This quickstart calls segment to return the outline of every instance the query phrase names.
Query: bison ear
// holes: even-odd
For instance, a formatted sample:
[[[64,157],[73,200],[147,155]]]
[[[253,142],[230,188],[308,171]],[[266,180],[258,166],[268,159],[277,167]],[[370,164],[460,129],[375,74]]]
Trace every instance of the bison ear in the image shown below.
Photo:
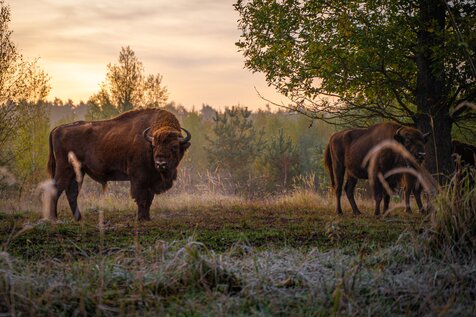
[[[184,152],[191,146],[191,143],[189,142],[185,142],[187,143],[181,143],[180,146],[181,151]]]
[[[424,134],[423,135],[423,139],[425,143],[427,143],[429,139],[429,137],[431,134],[431,132],[429,132]]]
[[[404,144],[405,140],[405,138],[403,136],[398,133],[397,133],[394,135],[394,139],[399,143]]]

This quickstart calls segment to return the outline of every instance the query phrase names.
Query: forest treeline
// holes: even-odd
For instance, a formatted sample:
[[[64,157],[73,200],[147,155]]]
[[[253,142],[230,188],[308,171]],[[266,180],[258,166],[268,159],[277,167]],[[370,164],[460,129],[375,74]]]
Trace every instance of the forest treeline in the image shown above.
[[[334,131],[333,127],[325,123],[312,122],[309,118],[287,111],[273,111],[269,108],[252,112],[245,107],[235,106],[219,111],[208,105],[202,105],[201,109],[192,109],[170,102],[167,89],[162,82],[163,77],[159,74],[146,74],[142,63],[130,46],[122,47],[117,62],[106,65],[105,79],[99,84],[98,91],[90,96],[87,101],[75,104],[72,100],[48,99],[51,88],[49,75],[38,66],[37,60],[29,61],[22,55],[12,39],[9,27],[11,15],[10,8],[4,1],[0,0],[0,44],[3,54],[0,59],[0,192],[21,195],[30,193],[42,181],[48,178],[46,171],[49,148],[48,136],[53,127],[78,120],[101,120],[116,116],[126,111],[142,108],[161,108],[169,110],[177,116],[182,125],[192,133],[192,145],[181,165],[179,179],[175,187],[179,190],[195,191],[204,189],[229,194],[242,194],[254,196],[269,193],[283,192],[299,186],[315,190],[327,184],[322,162],[322,154],[329,135]]]
[[[98,120],[110,118],[130,110],[141,108],[164,108],[176,114],[182,125],[192,133],[192,145],[181,165],[176,189],[189,191],[203,189],[250,196],[284,192],[294,188],[326,189],[328,184],[322,158],[327,140],[332,133],[345,127],[368,126],[383,120],[390,120],[417,127],[426,132],[431,132],[433,145],[427,144],[429,170],[450,172],[453,167],[450,155],[451,139],[458,139],[471,144],[475,139],[475,112],[463,102],[473,104],[475,94],[474,73],[469,67],[472,58],[458,52],[447,55],[452,58],[444,70],[448,76],[432,75],[434,80],[422,88],[416,77],[427,78],[430,71],[440,66],[440,55],[430,58],[429,65],[439,66],[421,69],[415,65],[409,65],[408,51],[412,60],[427,59],[442,46],[440,42],[428,44],[413,32],[425,27],[432,19],[421,21],[412,18],[408,26],[414,28],[403,34],[408,37],[407,45],[421,47],[417,52],[409,51],[406,43],[403,48],[395,47],[395,52],[386,44],[380,47],[382,37],[390,39],[400,32],[400,18],[409,16],[398,11],[387,22],[388,32],[368,39],[368,32],[360,32],[360,24],[354,25],[356,42],[350,52],[358,48],[360,53],[342,57],[343,49],[333,50],[340,45],[318,47],[306,41],[318,37],[312,36],[288,44],[305,43],[303,47],[305,59],[297,63],[287,50],[265,50],[269,46],[258,40],[264,47],[254,45],[258,33],[249,30],[268,30],[259,26],[261,22],[275,19],[259,19],[251,13],[260,11],[250,10],[255,4],[251,1],[240,1],[234,6],[241,16],[239,27],[243,32],[237,45],[244,54],[246,66],[254,71],[266,72],[268,82],[292,101],[291,105],[254,111],[238,105],[218,111],[205,103],[200,109],[191,109],[171,102],[161,74],[146,74],[142,63],[130,46],[121,48],[117,62],[106,65],[105,79],[87,101],[76,104],[71,100],[46,101],[51,89],[49,76],[38,65],[37,60],[29,61],[22,55],[11,38],[13,31],[9,30],[11,9],[4,1],[0,0],[0,152],[0,191],[16,191],[21,195],[46,178],[49,132],[55,126],[77,120]],[[295,24],[287,22],[287,16],[303,22],[303,30],[328,33],[336,40],[348,38],[348,29],[335,31],[332,17],[323,19],[330,24],[322,31],[312,28],[318,21],[308,21],[305,17],[316,17],[321,7],[305,6],[292,11],[293,15],[280,13],[288,12],[287,3],[268,9],[265,4],[261,4],[263,13],[285,19],[278,21],[283,27],[284,42],[272,47],[287,47],[287,27]],[[376,15],[369,22],[370,26],[383,23],[380,14],[387,11],[364,6],[356,12],[365,16],[369,13]],[[472,12],[461,16],[461,24],[473,30]],[[438,10],[455,14],[469,9],[456,4],[452,11],[438,6]],[[450,88],[444,95],[435,93],[427,87],[439,87],[443,84]],[[454,48],[475,42],[461,37],[457,40],[461,45],[446,46]],[[320,59],[321,53],[329,54],[328,58]],[[321,100],[321,96],[332,96],[329,100]],[[343,75],[339,73],[341,69],[350,70]],[[441,21],[441,28],[449,21]],[[454,36],[445,41],[455,41]],[[422,12],[431,7],[423,6]]]
[[[210,190],[225,194],[240,194],[251,196],[285,192],[295,188],[304,188],[312,190],[327,188],[328,183],[323,164],[322,156],[329,136],[337,129],[332,125],[320,122],[314,122],[304,116],[284,110],[272,112],[270,108],[253,111],[238,105],[219,111],[209,105],[203,104],[200,109],[188,109],[173,102],[169,102],[161,107],[175,114],[181,123],[192,135],[192,145],[181,164],[178,185],[179,189],[191,192]],[[56,126],[79,120],[93,120],[99,117],[103,119],[117,115],[108,109],[97,108],[92,102],[75,104],[71,100],[63,101],[57,98],[53,101],[44,101],[37,103],[19,103],[15,109],[19,122],[2,154],[4,172],[1,179],[3,190],[23,192],[31,190],[40,182],[48,177],[46,173],[46,164],[48,156],[48,138],[50,130]]]

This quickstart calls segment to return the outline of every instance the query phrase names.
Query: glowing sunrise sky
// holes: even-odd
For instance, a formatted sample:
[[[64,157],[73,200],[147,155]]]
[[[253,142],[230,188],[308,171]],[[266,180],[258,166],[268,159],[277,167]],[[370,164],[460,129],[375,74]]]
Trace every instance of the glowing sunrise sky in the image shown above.
[[[274,92],[266,83],[262,74],[254,74],[243,68],[244,60],[234,44],[239,38],[240,33],[237,27],[238,15],[232,7],[234,0],[35,0],[5,0],[11,9],[12,19],[10,27],[13,32],[13,39],[22,54],[28,59],[39,58],[39,65],[50,75],[52,88],[49,99],[56,97],[66,100],[70,97],[74,102],[87,101],[90,96],[99,90],[99,83],[105,80],[107,63],[117,63],[121,47],[129,45],[143,63],[146,74],[163,74],[163,83],[169,91],[169,99],[190,108],[194,106],[199,109],[204,102],[218,108],[240,104],[255,109],[266,104],[256,93],[254,86],[266,97],[278,102],[285,99]]]

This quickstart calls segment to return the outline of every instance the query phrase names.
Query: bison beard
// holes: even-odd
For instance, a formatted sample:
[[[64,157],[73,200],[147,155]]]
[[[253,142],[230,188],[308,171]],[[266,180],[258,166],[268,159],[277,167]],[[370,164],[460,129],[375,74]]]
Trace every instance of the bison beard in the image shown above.
[[[80,121],[60,126],[53,129],[50,134],[49,143],[50,150],[48,168],[49,173],[54,180],[57,193],[52,199],[50,218],[57,218],[57,201],[64,190],[75,219],[79,220],[81,216],[77,203],[77,199],[81,185],[77,180],[74,170],[68,159],[68,153],[73,152],[81,166],[78,179],[82,179],[85,174],[105,186],[108,181],[131,181],[131,195],[136,202],[138,207],[137,219],[142,220],[150,220],[150,207],[155,194],[161,193],[171,188],[177,176],[177,167],[190,145],[191,134],[181,127],[176,117],[168,111],[157,109],[144,109],[127,112],[110,120],[86,122]],[[182,137],[181,130],[185,131],[186,137]]]
[[[362,167],[362,163],[367,154],[370,150],[381,142],[387,140],[394,140],[402,144],[417,160],[422,161],[424,157],[424,145],[428,139],[428,134],[423,135],[419,130],[394,123],[380,123],[366,129],[350,129],[338,132],[332,135],[326,148],[324,155],[325,164],[328,170],[329,176],[336,195],[336,212],[341,215],[342,211],[340,198],[344,181],[344,176],[348,175],[344,188],[354,214],[361,214],[354,199],[354,190],[358,179],[368,179],[369,175],[366,167]],[[384,201],[384,212],[388,209],[390,197],[384,190],[382,185],[377,176],[379,173],[384,174],[394,168],[404,166],[408,164],[400,155],[389,149],[380,151],[375,170],[371,176],[374,181],[374,185],[373,192],[375,200],[375,215],[380,215],[380,205],[382,198]],[[399,181],[401,176],[394,175],[387,180],[391,188],[395,188]]]

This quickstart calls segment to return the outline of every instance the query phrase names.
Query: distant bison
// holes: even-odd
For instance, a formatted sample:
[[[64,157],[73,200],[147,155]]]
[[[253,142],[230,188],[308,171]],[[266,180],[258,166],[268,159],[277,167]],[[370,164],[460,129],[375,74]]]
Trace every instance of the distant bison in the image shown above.
[[[468,144],[455,140],[453,141],[452,142],[452,151],[455,161],[462,165],[463,166],[469,166],[476,167],[476,147],[470,144]]]
[[[55,183],[56,191],[51,205],[50,217],[57,218],[57,201],[64,190],[72,212],[76,220],[80,220],[81,216],[77,203],[80,185],[75,177],[75,171],[69,161],[70,152],[74,153],[80,164],[79,172],[83,177],[85,173],[95,180],[105,186],[108,181],[130,181],[131,187],[131,194],[138,207],[137,219],[142,220],[150,220],[149,210],[155,194],[161,193],[171,188],[177,176],[177,167],[190,145],[191,134],[181,127],[176,117],[168,111],[157,109],[132,110],[110,120],[85,122],[79,121],[57,127],[51,131],[49,139],[49,155],[48,170]],[[182,137],[181,130],[185,131],[186,136]]]
[[[465,166],[476,167],[476,148],[475,146],[458,141],[454,140],[452,143],[452,157],[454,158],[457,169]],[[407,213],[412,213],[410,205],[410,195],[413,193],[418,206],[420,212],[422,213],[425,211],[422,202],[421,198],[422,186],[413,175],[405,174],[402,179],[402,184],[404,189],[404,193],[405,207]]]
[[[394,123],[386,122],[388,123],[381,123],[365,129],[349,129],[338,132],[332,135],[326,148],[324,156],[325,162],[336,197],[336,212],[341,215],[342,211],[340,197],[342,193],[342,188],[344,181],[344,176],[347,175],[347,180],[345,186],[346,195],[351,205],[354,214],[360,214],[354,198],[354,190],[358,179],[369,179],[367,168],[362,166],[364,159],[371,149],[383,141],[388,140],[394,140],[402,144],[416,159],[421,161],[425,157],[424,146],[427,140],[429,134],[423,134],[419,130]],[[400,155],[389,149],[380,152],[377,161],[376,169],[383,174],[396,167],[403,167],[407,165],[406,160]],[[390,197],[383,189],[382,184],[375,178],[375,182],[373,192],[375,200],[375,215],[380,215],[380,201],[384,198],[384,212],[388,209]],[[401,176],[395,175],[388,179],[391,187],[396,187],[398,181]],[[376,177],[375,173],[371,177]]]

